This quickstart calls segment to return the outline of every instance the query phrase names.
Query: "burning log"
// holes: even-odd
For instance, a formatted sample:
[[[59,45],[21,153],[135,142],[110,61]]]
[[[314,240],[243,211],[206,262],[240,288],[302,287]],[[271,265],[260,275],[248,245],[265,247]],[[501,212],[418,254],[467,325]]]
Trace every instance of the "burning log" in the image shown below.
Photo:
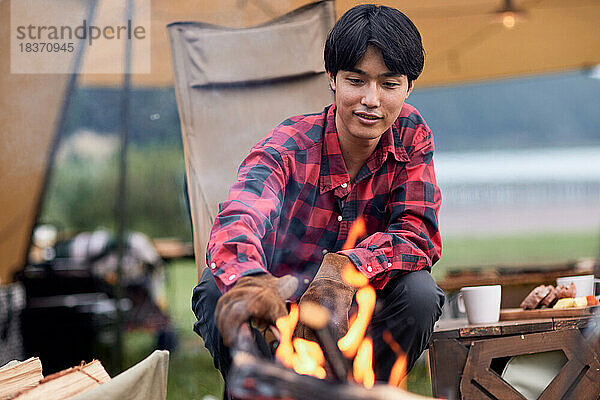
[[[374,309],[376,300],[375,290],[370,286],[363,286],[356,294],[356,300],[358,304],[358,312],[355,320],[350,326],[345,336],[338,341],[338,346],[344,355],[349,358],[353,357],[356,353],[364,337]]]
[[[339,398],[351,400],[421,400],[427,398],[398,389],[386,384],[375,384],[370,390],[358,384],[333,382],[307,375],[301,375],[286,367],[282,364],[269,359],[261,358],[261,353],[257,347],[254,334],[249,325],[244,324],[240,329],[236,343],[232,366],[228,378],[228,386],[230,394],[236,398],[245,399],[267,398],[272,399],[289,399],[300,400],[304,399],[317,400],[329,400]]]
[[[386,384],[375,384],[371,390],[358,385],[335,383],[305,375],[300,375],[279,364],[258,358],[246,352],[238,351],[233,360],[233,364],[228,381],[229,392],[236,398],[245,399],[267,398],[276,399],[292,399],[329,400],[337,398],[352,400],[421,400],[426,398],[390,386]]]
[[[300,320],[314,331],[318,341],[322,348],[326,360],[331,368],[331,372],[334,374],[334,380],[344,383],[347,381],[348,367],[348,363],[338,347],[329,327],[329,322],[330,318],[329,311],[324,307],[314,303],[305,303],[300,310]]]

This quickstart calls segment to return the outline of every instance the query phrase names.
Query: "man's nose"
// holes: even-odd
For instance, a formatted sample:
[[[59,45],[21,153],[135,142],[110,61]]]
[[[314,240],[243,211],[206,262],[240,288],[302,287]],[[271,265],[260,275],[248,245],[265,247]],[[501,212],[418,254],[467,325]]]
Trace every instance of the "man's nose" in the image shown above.
[[[380,106],[380,102],[378,89],[376,83],[370,83],[372,84],[365,85],[362,99],[361,104],[369,108],[375,108]]]

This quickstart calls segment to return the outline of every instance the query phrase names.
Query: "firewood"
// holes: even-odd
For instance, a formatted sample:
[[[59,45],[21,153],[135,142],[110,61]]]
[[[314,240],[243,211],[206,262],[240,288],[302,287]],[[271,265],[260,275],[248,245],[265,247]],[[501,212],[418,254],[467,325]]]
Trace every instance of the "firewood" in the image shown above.
[[[230,392],[234,397],[242,399],[268,398],[277,399],[292,399],[299,400],[303,399],[318,400],[344,399],[351,400],[421,400],[427,398],[394,388],[386,384],[377,384],[370,390],[356,384],[348,384],[334,383],[316,378],[311,376],[301,375],[276,363],[258,358],[244,351],[238,351],[235,356],[228,380],[228,387]]]

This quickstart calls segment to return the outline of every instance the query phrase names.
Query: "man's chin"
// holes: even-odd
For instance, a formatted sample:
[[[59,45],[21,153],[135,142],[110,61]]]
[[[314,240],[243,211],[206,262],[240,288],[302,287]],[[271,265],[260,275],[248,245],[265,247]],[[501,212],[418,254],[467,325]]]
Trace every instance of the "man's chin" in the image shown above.
[[[356,138],[367,140],[372,140],[377,139],[381,137],[385,131],[378,123],[377,125],[370,127],[366,128],[362,126],[357,127],[353,130],[352,135]]]
[[[381,138],[382,134],[383,133],[371,132],[359,132],[353,135],[355,138],[367,141],[377,140]]]

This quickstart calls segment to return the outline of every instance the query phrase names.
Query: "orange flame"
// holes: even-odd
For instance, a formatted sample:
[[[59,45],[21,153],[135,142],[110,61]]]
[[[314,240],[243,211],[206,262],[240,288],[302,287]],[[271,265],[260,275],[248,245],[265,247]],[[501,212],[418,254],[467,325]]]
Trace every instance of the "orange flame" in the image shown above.
[[[289,315],[278,318],[275,323],[280,333],[280,342],[276,351],[276,358],[280,360],[286,367],[290,368],[293,366],[294,350],[292,343],[292,339],[293,333],[299,318],[299,310],[297,304],[291,304]]]
[[[367,388],[372,388],[375,380],[374,373],[372,366],[373,356],[373,350],[372,339],[368,338],[363,339],[358,349],[353,365],[353,375],[356,382]]]
[[[352,263],[348,263],[342,271],[342,278],[346,283],[355,287],[362,287],[368,284],[368,278],[354,267]],[[347,238],[343,246],[343,250],[353,249],[356,243],[356,242],[360,236],[366,234],[366,226],[363,218],[359,217],[352,225]]]
[[[389,379],[389,385],[396,387],[400,387],[405,388],[406,386],[404,380],[406,373],[407,359],[405,355],[400,355],[397,359],[392,368]]]
[[[389,385],[396,387],[401,387],[405,388],[406,386],[405,375],[406,377],[407,358],[400,346],[393,338],[392,334],[388,331],[383,332],[383,338],[384,340],[396,354],[398,356],[392,368],[389,379]]]
[[[323,366],[325,361],[323,353],[318,343],[299,338],[295,338],[293,341],[293,345],[296,352],[293,358],[293,368],[298,374],[309,375],[322,379],[326,378],[326,372]]]
[[[293,368],[298,374],[311,375],[322,379],[326,377],[326,372],[323,367],[324,363],[324,356],[321,349],[317,343],[298,338],[292,339],[293,333],[299,319],[299,307],[295,304],[291,304],[289,315],[278,318],[275,323],[280,333],[280,342],[276,352],[276,358],[282,362],[287,368]]]
[[[369,283],[369,279],[354,267],[353,263],[348,263],[342,271],[342,279],[349,285],[356,287],[363,287]],[[365,224],[365,220],[360,216],[352,225],[348,234],[348,238],[346,238],[346,242],[342,248],[344,250],[348,250],[354,248],[354,246],[359,237],[367,233],[367,228]]]
[[[349,231],[348,236],[346,240],[342,249],[346,250],[353,249],[359,237],[366,234],[366,225],[363,218],[359,217],[352,225]]]
[[[373,347],[371,338],[365,338],[366,331],[374,310],[376,299],[376,292],[368,283],[368,278],[350,263],[342,270],[342,279],[348,284],[360,288],[356,294],[356,300],[358,304],[358,313],[351,317],[348,333],[338,341],[338,347],[347,358],[354,357],[353,370],[354,380],[367,388],[373,387],[375,378],[372,365],[373,359]],[[309,375],[322,379],[326,378],[326,372],[324,368],[325,359],[319,344],[299,338],[291,339],[299,317],[299,311],[297,306],[293,304],[288,315],[277,320],[276,325],[279,330],[281,338],[275,356],[285,365],[300,374]],[[358,218],[350,229],[347,239],[343,247],[344,251],[353,248],[358,238],[366,233],[366,226],[363,218]]]
[[[375,290],[370,286],[365,286],[356,292],[356,300],[358,304],[358,312],[355,321],[353,322],[345,336],[338,340],[338,347],[347,358],[351,358],[355,355],[360,344],[365,334],[375,306],[376,296]]]
[[[356,269],[352,263],[348,263],[343,269],[341,275],[344,282],[352,286],[357,287],[362,287],[368,284],[368,278],[362,273]]]

